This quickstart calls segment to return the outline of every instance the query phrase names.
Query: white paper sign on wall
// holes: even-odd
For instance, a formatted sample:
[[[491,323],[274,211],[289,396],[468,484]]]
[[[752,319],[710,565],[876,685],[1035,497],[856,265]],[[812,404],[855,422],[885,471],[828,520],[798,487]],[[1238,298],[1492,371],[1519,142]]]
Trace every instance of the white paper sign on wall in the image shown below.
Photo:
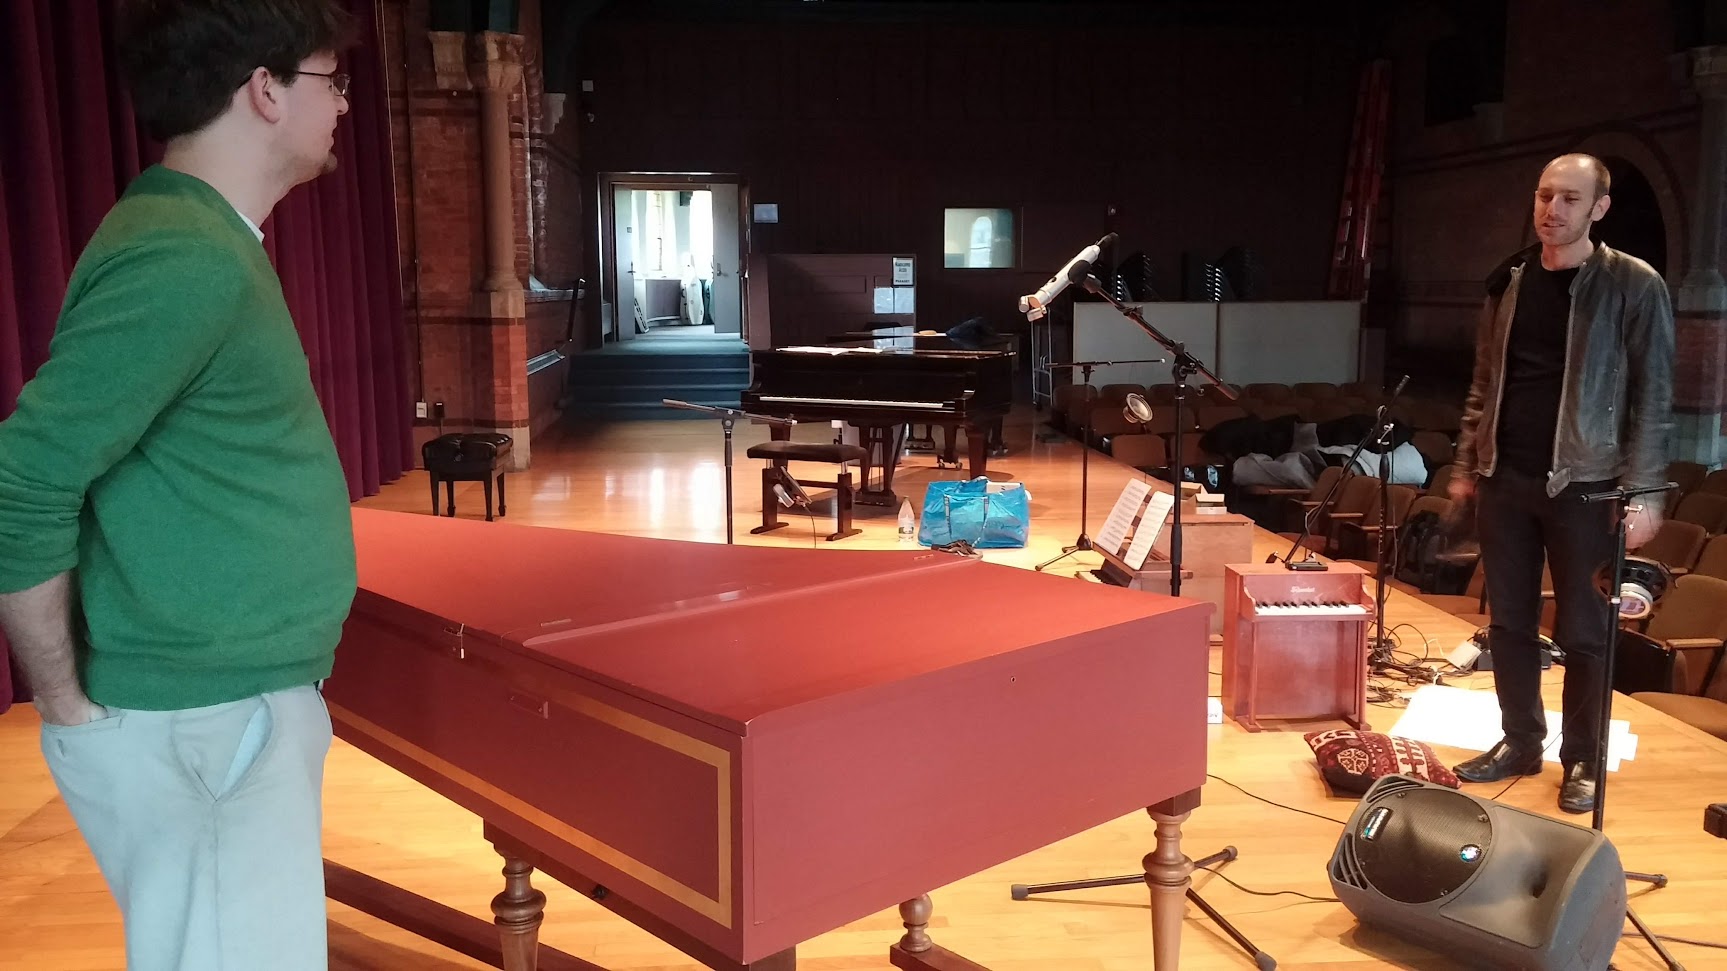
[[[753,208],[753,221],[758,224],[765,223],[777,223],[779,219],[779,209],[777,203],[754,203]]]
[[[914,258],[907,258],[895,257],[892,261],[892,285],[897,286],[914,286]]]

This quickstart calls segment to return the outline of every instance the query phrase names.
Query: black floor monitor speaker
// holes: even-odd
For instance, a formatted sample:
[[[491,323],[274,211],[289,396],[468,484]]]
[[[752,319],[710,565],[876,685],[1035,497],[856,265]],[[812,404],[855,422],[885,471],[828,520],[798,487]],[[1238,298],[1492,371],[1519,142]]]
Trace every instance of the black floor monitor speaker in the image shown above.
[[[1624,872],[1615,848],[1602,833],[1404,776],[1383,776],[1369,789],[1350,818],[1328,867],[1335,896],[1363,923],[1418,942],[1477,967],[1539,971],[1606,970],[1623,930],[1627,901]]]

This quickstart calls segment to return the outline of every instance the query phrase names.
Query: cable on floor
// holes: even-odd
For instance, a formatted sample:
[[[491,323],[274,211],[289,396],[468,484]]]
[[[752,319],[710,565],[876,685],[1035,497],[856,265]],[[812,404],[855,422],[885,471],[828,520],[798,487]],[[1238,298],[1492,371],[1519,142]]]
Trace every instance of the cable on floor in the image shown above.
[[[1272,897],[1282,895],[1292,895],[1316,902],[1340,902],[1338,898],[1316,896],[1293,890],[1263,891],[1251,889],[1235,881],[1217,869],[1208,866],[1196,868],[1208,872],[1218,877],[1239,891],[1257,896]]]
[[[1340,825],[1347,825],[1346,821],[1342,820],[1279,803],[1251,792],[1225,778],[1207,772],[1207,778],[1215,780],[1231,787],[1251,798],[1278,808],[1324,820]]]

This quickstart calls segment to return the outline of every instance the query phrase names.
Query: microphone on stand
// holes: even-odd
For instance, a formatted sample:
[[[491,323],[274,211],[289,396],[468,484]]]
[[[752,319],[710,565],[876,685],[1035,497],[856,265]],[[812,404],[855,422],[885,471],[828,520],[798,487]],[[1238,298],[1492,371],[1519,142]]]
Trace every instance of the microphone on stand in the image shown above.
[[[1103,249],[1113,244],[1118,238],[1116,233],[1109,233],[1097,242],[1083,249],[1061,270],[1032,295],[1022,296],[1019,300],[1019,310],[1027,315],[1028,321],[1035,321],[1047,315],[1049,306],[1060,293],[1072,284],[1082,282],[1089,273],[1092,266],[1098,259]]]

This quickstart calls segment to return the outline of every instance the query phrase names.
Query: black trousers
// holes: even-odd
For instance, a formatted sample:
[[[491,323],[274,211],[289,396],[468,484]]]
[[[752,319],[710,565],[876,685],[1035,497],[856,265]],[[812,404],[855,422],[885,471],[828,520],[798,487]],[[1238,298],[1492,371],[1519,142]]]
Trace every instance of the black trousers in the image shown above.
[[[1543,480],[1504,469],[1479,480],[1477,517],[1490,618],[1489,638],[1504,735],[1514,746],[1540,747],[1547,733],[1540,687],[1540,643],[1537,638],[1541,604],[1543,558],[1551,571],[1556,610],[1554,641],[1565,654],[1560,759],[1564,765],[1593,762],[1597,755],[1610,602],[1594,585],[1596,570],[1611,560],[1615,543],[1612,503],[1582,503],[1580,495],[1613,487],[1611,482],[1574,483],[1556,497],[1547,497]]]

